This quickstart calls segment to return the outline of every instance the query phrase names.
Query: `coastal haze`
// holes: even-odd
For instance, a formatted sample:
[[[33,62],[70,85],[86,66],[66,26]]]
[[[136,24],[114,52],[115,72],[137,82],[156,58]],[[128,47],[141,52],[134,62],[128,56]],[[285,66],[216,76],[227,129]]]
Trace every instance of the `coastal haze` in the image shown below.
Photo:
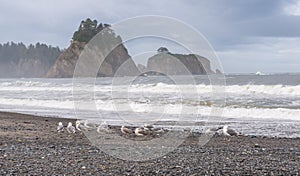
[[[0,31],[3,35],[0,40],[0,161],[0,175],[143,175],[300,175],[300,71],[300,32],[300,0],[261,0],[237,2],[226,0],[216,2],[204,1],[180,1],[122,2],[117,0],[102,2],[91,0],[75,3],[68,0],[63,0],[60,5],[53,2],[37,2],[29,0],[25,3],[17,0],[1,1]]]

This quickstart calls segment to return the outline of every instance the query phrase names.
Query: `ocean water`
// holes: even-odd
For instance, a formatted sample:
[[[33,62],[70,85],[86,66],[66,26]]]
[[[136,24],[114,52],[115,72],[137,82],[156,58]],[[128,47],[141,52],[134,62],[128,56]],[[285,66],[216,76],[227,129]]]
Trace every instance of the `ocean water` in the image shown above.
[[[300,137],[300,74],[274,74],[270,75],[225,75],[226,86],[221,84],[223,80],[212,83],[211,77],[203,76],[197,76],[189,78],[179,76],[175,79],[161,76],[155,76],[131,78],[130,77],[116,78],[80,79],[74,81],[73,79],[0,79],[0,110],[3,111],[68,118],[88,119],[93,122],[106,120],[109,124],[120,124],[139,125],[145,123],[159,123],[163,125],[172,124],[173,127],[182,128],[189,127],[196,130],[204,130],[211,126],[227,124],[245,135],[258,135],[288,137]]]

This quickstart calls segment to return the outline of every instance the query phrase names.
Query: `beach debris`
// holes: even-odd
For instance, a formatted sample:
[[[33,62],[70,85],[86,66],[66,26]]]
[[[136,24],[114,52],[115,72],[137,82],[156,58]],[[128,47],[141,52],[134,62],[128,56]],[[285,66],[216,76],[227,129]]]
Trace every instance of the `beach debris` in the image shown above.
[[[257,143],[255,143],[254,146],[256,148],[260,148],[260,145]]]
[[[79,129],[81,122],[78,120],[76,120],[75,125],[76,130],[81,131],[80,127]]]
[[[59,122],[57,128],[57,132],[63,132],[64,131],[64,127],[62,123],[63,122]]]
[[[124,126],[121,127],[121,132],[124,134],[130,134],[134,132],[130,129]]]
[[[228,128],[228,125],[224,125],[223,128],[223,134],[226,136],[238,136],[238,134],[234,129]]]
[[[68,133],[75,133],[75,128],[72,124],[72,122],[69,122],[67,128]]]

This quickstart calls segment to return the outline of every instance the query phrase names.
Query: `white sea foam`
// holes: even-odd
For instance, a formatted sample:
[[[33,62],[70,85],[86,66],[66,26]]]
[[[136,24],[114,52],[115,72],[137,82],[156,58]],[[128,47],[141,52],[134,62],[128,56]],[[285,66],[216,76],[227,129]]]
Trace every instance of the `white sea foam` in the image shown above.
[[[80,90],[100,92],[118,92],[137,93],[141,92],[160,93],[195,93],[202,94],[211,93],[213,89],[211,85],[200,84],[196,85],[177,85],[161,83],[157,83],[153,84],[145,84],[123,85],[84,85],[86,84],[77,85],[76,90]],[[224,88],[227,93],[244,94],[252,95],[259,94],[272,95],[295,96],[300,96],[300,85],[293,86],[283,85],[250,85],[229,85]],[[34,81],[7,81],[0,83],[0,91],[73,91],[73,83],[54,83]],[[218,88],[218,85],[213,87]]]
[[[265,108],[237,108],[227,107],[223,108],[219,107],[197,106],[198,107],[192,106],[188,106],[179,104],[173,105],[169,104],[165,105],[149,105],[135,103],[134,106],[129,106],[126,104],[111,104],[102,102],[101,104],[98,104],[98,110],[113,111],[122,111],[137,112],[142,113],[140,112],[149,113],[149,112],[158,114],[160,113],[174,115],[196,115],[209,116],[213,114],[213,112],[218,111],[220,112],[223,111],[223,113],[219,115],[225,118],[246,119],[252,118],[257,119],[283,119],[296,120],[300,120],[300,109],[293,109],[279,108],[275,109]]]
[[[195,85],[177,85],[161,83],[153,84],[134,84],[129,86],[125,85],[102,85],[80,84],[76,85],[75,96],[81,96],[87,91],[95,92],[95,97],[88,98],[95,98],[95,103],[99,112],[118,112],[139,113],[151,114],[152,113],[159,113],[173,115],[190,115],[199,113],[206,116],[211,115],[212,109],[220,111],[224,107],[222,116],[229,118],[234,118],[241,119],[247,118],[270,119],[270,118],[283,119],[300,120],[300,111],[298,107],[300,102],[300,85],[293,86],[289,85],[229,85],[225,87],[228,100],[228,105],[224,106],[219,106],[213,103],[213,100],[221,97],[213,97],[212,91],[213,87],[210,85],[201,84]],[[8,105],[16,109],[22,109],[34,112],[35,108],[53,109],[57,109],[60,114],[62,109],[69,111],[73,111],[74,105],[72,98],[73,85],[71,80],[66,81],[28,80],[22,80],[4,81],[0,82],[0,109],[2,105]],[[269,104],[268,100],[272,103],[280,102],[279,107],[285,108],[276,108],[278,104]],[[198,95],[202,97],[201,101],[197,99]],[[267,104],[264,108],[260,103]],[[83,103],[88,100],[82,98]],[[151,101],[146,101],[147,96]],[[281,106],[286,101],[286,106]],[[88,106],[84,109],[89,110]],[[245,103],[242,106],[241,102]]]
[[[294,86],[273,85],[272,85],[233,85],[229,86],[226,86],[226,91],[227,93],[246,94],[252,94],[250,95],[257,94],[276,95],[295,96],[300,96],[300,85]]]
[[[219,88],[222,90],[220,86],[204,85],[205,84],[195,85],[172,85],[161,83],[157,83],[159,84],[153,84],[125,86],[121,86],[115,87],[113,86],[112,90],[115,91],[138,92],[169,93],[180,93],[181,91],[201,94],[210,93],[213,91],[213,87],[215,88]],[[300,96],[300,85],[295,86],[275,85],[229,85],[225,87],[223,87],[227,93],[244,94],[254,95],[257,94],[275,95],[294,96]],[[96,91],[103,91],[103,88],[99,87]],[[108,90],[108,88],[105,89]]]

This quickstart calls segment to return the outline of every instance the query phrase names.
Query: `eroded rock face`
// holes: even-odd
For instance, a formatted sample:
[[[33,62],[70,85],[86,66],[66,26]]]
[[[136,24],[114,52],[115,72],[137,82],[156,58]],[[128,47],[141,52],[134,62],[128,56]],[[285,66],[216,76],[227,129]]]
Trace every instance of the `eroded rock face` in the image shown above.
[[[160,53],[153,56],[148,59],[147,67],[149,70],[164,73],[170,75],[198,75],[211,74],[215,73],[211,70],[210,64],[210,61],[207,59],[198,55],[192,54],[187,55],[179,54],[164,53]]]
[[[105,59],[102,63],[100,68],[96,76],[103,77],[109,77],[114,76],[118,72],[119,72],[118,76],[130,76],[137,75],[139,72],[133,61],[129,55],[125,47],[121,44],[112,51]],[[74,41],[67,50],[60,55],[56,62],[48,72],[47,77],[56,78],[62,78],[73,77],[74,70],[79,57],[84,48],[87,43]],[[81,64],[81,69],[83,72],[86,70],[88,73],[90,66],[94,67],[93,63],[88,62]],[[92,57],[98,57],[98,53],[90,53]],[[120,68],[128,69],[126,71],[120,72],[119,71]],[[84,73],[82,73],[82,75],[87,75]]]
[[[72,77],[74,72],[75,66],[79,56],[82,50],[84,49],[85,43],[75,42],[73,42],[58,58],[54,65],[51,67],[47,74],[47,77],[53,78],[57,78]]]

